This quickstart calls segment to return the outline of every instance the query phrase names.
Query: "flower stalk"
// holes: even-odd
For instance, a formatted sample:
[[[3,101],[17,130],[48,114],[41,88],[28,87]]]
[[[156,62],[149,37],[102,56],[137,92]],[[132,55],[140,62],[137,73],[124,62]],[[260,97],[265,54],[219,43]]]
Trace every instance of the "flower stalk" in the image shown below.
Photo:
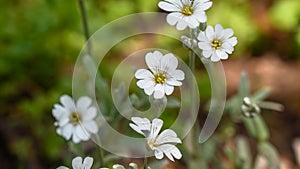
[[[90,41],[89,40],[89,30],[87,16],[85,7],[84,0],[78,0],[80,11],[81,14],[83,27],[84,31],[84,35],[87,42],[87,48],[88,50],[87,52],[91,57],[92,55],[91,56],[92,52],[92,45]]]
[[[145,155],[144,160],[144,165],[143,169],[147,169],[148,165],[147,162],[148,164],[148,159],[147,155]]]

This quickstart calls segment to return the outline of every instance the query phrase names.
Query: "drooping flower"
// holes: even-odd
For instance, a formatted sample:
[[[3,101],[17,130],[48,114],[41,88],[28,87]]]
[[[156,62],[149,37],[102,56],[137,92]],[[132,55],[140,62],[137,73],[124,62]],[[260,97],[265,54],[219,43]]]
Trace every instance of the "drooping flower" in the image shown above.
[[[184,71],[177,69],[178,61],[176,57],[171,53],[164,55],[158,51],[153,51],[155,52],[150,52],[146,54],[145,59],[147,65],[151,71],[144,69],[138,69],[135,74],[135,77],[138,79],[137,84],[140,88],[144,89],[145,93],[150,96],[154,93],[154,98],[159,99],[163,98],[165,94],[170,96],[174,90],[174,86],[182,86],[182,80],[184,80]]]
[[[85,161],[82,161],[82,157],[78,157],[80,156],[77,157],[72,160],[72,168],[75,169],[91,169],[93,162],[93,158],[91,157],[87,157],[83,160]],[[56,169],[68,169],[70,168],[63,166],[61,166]]]
[[[179,30],[183,30],[187,27],[194,29],[195,28],[199,26],[199,23],[203,23],[207,21],[207,17],[205,11],[211,7],[213,3],[209,0],[165,0],[160,2],[159,1],[158,5],[161,9],[166,11],[171,12],[171,13],[167,15],[167,21],[171,26],[176,25],[176,29]]]
[[[234,33],[232,29],[229,28],[225,29],[219,24],[216,24],[215,29],[211,26],[208,26],[205,31],[206,32],[200,32],[198,36],[198,41],[199,39],[198,46],[201,50],[202,48],[202,55],[206,58],[210,58],[211,61],[216,62],[222,59],[226,59],[228,58],[228,54],[230,54],[234,51],[234,47],[237,43],[237,39],[236,37],[232,37]]]
[[[52,113],[57,121],[53,124],[57,127],[56,132],[61,136],[68,140],[72,137],[72,141],[75,143],[79,143],[81,140],[86,141],[90,139],[91,134],[94,134],[98,132],[98,127],[94,119],[97,114],[97,109],[91,105],[92,103],[92,99],[86,96],[80,97],[75,104],[74,100],[68,95],[64,95],[60,97],[60,101],[62,105],[58,104],[55,104]]]
[[[164,155],[165,154],[170,161],[174,161],[174,157],[176,159],[180,159],[182,156],[181,151],[180,153],[179,149],[173,144],[182,143],[180,139],[178,138],[176,133],[172,130],[171,129],[167,129],[163,131],[159,134],[163,124],[163,121],[160,119],[153,119],[151,124],[150,119],[137,117],[132,117],[131,119],[133,123],[129,124],[132,129],[141,134],[145,136],[147,145],[150,149],[154,151],[154,154],[157,159],[162,159]]]

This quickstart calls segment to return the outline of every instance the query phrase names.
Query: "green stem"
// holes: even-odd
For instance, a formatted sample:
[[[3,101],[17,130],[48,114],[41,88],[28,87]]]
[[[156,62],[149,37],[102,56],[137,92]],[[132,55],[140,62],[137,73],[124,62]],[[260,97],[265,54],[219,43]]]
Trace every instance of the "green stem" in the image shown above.
[[[85,38],[87,42],[87,51],[88,49],[87,53],[91,56],[92,52],[92,46],[90,41],[89,40],[89,29],[88,24],[86,11],[85,7],[84,0],[78,0],[79,4],[80,11],[82,19],[82,21],[84,32]]]
[[[100,135],[96,134],[96,140],[98,144],[99,149],[98,153],[99,157],[99,161],[101,166],[105,166],[104,162],[103,158],[104,160],[104,151],[101,147],[101,145],[100,141],[101,141],[99,136]]]
[[[195,71],[195,59],[196,55],[192,49],[190,49],[189,56],[189,66],[192,72],[194,73]],[[190,37],[192,40],[195,39],[194,31],[193,29],[189,29]]]
[[[197,139],[198,141],[197,135],[198,137],[198,120],[196,119],[195,123],[191,130],[191,143],[193,148],[190,153],[190,163],[194,163],[195,159],[196,161],[198,157],[198,153],[197,152],[199,148],[198,142]],[[189,66],[192,73],[195,73],[195,67],[196,69],[195,63],[196,55],[192,48],[191,50],[190,48],[189,55]],[[189,29],[190,37],[192,40],[196,39],[195,34],[195,30],[191,29]],[[193,46],[192,47],[193,49]]]
[[[147,163],[148,159],[147,156],[145,156],[144,161],[144,169],[147,169],[148,165]]]

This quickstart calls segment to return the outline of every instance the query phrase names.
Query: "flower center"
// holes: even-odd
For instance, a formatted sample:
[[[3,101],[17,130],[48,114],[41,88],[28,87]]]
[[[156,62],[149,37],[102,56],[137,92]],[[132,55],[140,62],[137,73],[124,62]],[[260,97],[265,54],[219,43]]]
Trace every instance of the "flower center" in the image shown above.
[[[76,112],[72,112],[70,116],[69,117],[70,123],[74,125],[80,124],[79,123],[81,118],[80,114]]]
[[[183,6],[183,8],[181,9],[181,13],[186,16],[189,16],[193,14],[193,10],[191,6],[187,5]]]
[[[216,39],[212,41],[211,44],[212,47],[217,50],[218,49],[220,49],[222,45],[222,42],[219,40]]]
[[[154,82],[157,84],[164,84],[167,78],[166,79],[166,74],[162,73],[158,73],[154,75]]]
[[[152,140],[148,142],[148,146],[151,148],[157,146],[157,144],[153,141]]]

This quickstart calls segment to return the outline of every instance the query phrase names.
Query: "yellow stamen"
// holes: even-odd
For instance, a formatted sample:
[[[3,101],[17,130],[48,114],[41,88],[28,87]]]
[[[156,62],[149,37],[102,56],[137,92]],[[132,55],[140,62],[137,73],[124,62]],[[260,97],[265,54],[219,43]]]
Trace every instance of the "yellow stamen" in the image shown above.
[[[212,41],[211,44],[212,47],[217,50],[218,49],[220,49],[222,45],[222,42],[219,40],[216,39]]]
[[[166,74],[162,73],[158,73],[154,75],[154,82],[157,84],[164,84],[166,80],[167,79]]]
[[[181,9],[181,13],[186,16],[189,16],[193,14],[193,10],[191,6],[187,5],[183,6],[183,8]]]
[[[70,122],[71,124],[75,125],[79,124],[81,118],[80,114],[76,113],[78,112],[74,112],[70,114],[72,115],[69,116]]]

